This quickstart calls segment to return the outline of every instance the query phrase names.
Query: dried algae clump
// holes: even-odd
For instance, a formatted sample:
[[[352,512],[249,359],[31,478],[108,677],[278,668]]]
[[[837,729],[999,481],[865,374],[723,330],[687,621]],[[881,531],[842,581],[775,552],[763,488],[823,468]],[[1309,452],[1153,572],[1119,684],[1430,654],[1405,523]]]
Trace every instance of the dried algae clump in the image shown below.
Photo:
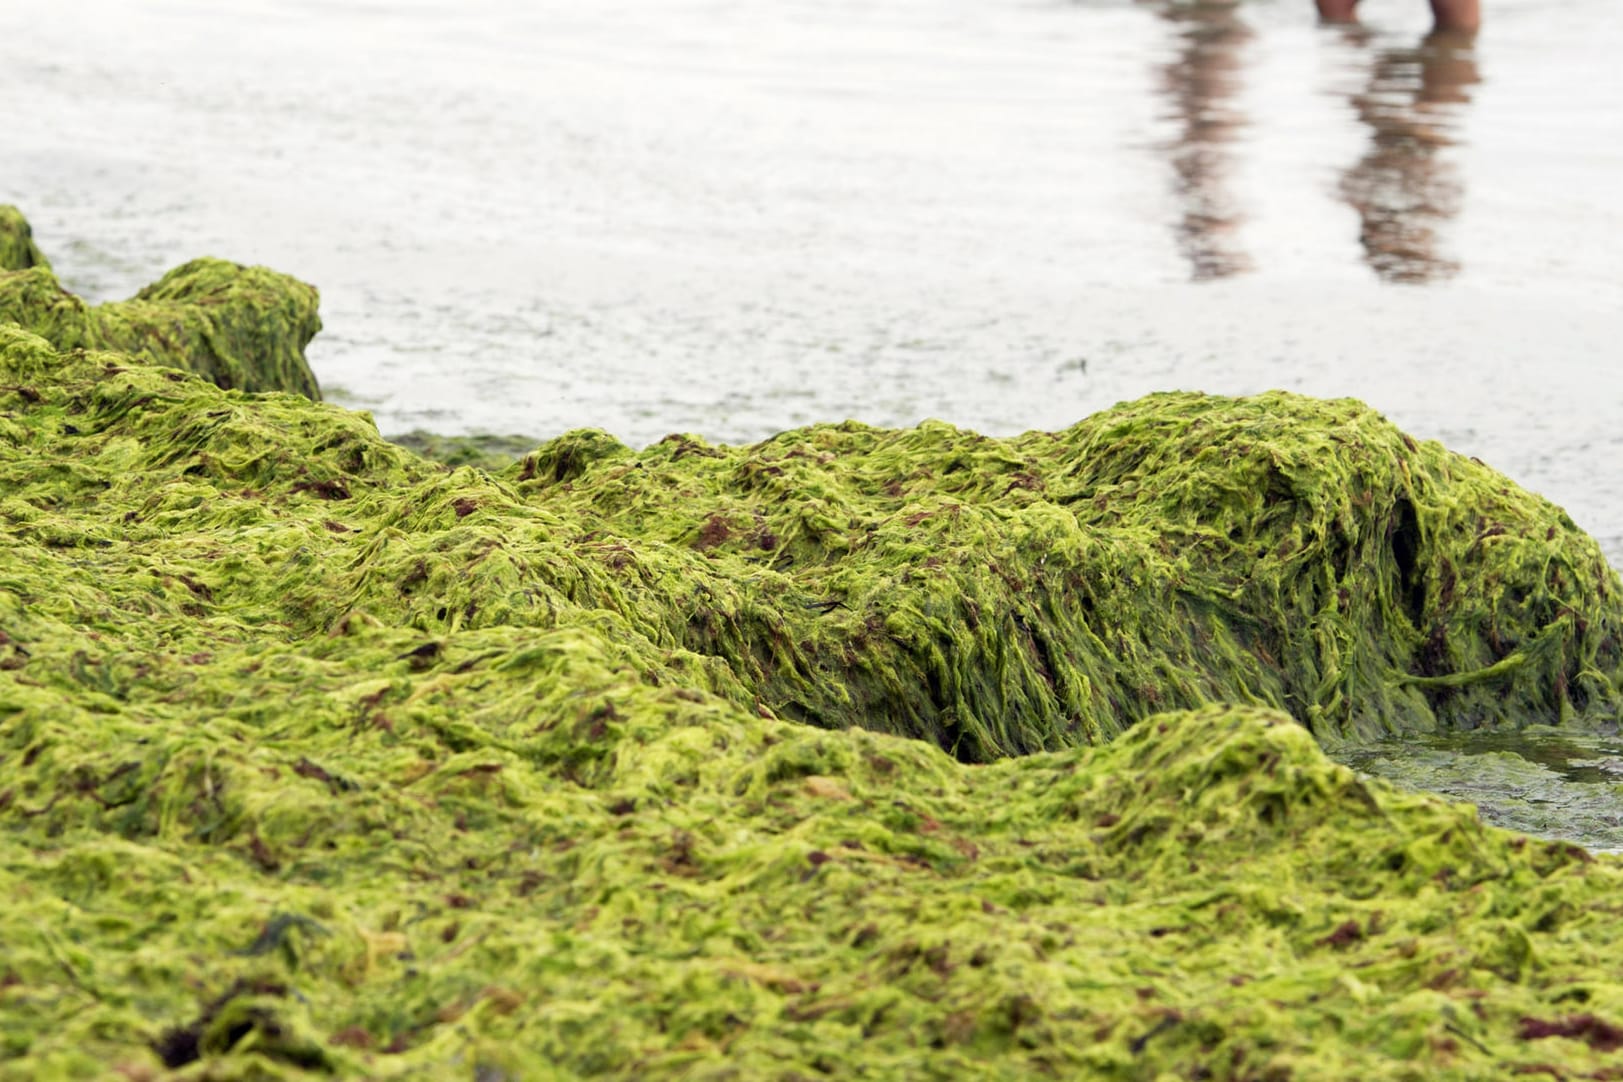
[[[29,224],[17,208],[7,205],[0,205],[0,272],[22,270],[37,266],[49,268],[48,261],[34,242]]]
[[[320,391],[303,351],[320,327],[317,290],[306,284],[263,267],[247,267],[217,259],[197,259],[173,270],[129,300],[92,306],[64,289],[29,238],[28,227],[19,214],[10,223],[0,207],[0,324],[11,322],[46,338],[58,348],[116,350],[142,360],[193,372],[224,388],[251,392],[288,391],[319,401]]]
[[[1197,618],[1190,642],[1256,642],[1270,588],[1239,580],[1251,537],[1224,517],[1252,498],[1325,592],[1393,548],[1377,493],[1338,497],[1309,483],[1348,466],[1316,446],[1351,429],[1370,441],[1391,430],[1362,408],[1274,396],[1238,402],[1178,396],[1121,407],[1064,433],[993,442],[936,424],[901,433],[820,426],[741,450],[676,439],[639,454],[594,431],[553,440],[499,475],[435,465],[381,440],[365,417],[289,395],[247,396],[117,354],[59,351],[39,337],[0,326],[0,892],[0,1077],[565,1078],[1495,1077],[1541,1069],[1598,1076],[1623,1048],[1621,861],[1484,827],[1470,808],[1398,792],[1329,762],[1299,720],[1340,732],[1288,690],[1352,653],[1322,613],[1295,647],[1321,656],[1176,654],[1175,621]],[[1399,459],[1423,552],[1458,515],[1487,514],[1542,564],[1565,641],[1529,650],[1540,631],[1512,601],[1427,590],[1420,611],[1453,621],[1469,602],[1500,619],[1501,644],[1526,653],[1511,675],[1544,672],[1542,712],[1573,724],[1602,717],[1615,666],[1557,692],[1560,654],[1612,626],[1613,583],[1577,583],[1585,543],[1552,509],[1495,478],[1484,496],[1463,464],[1423,447]],[[1096,673],[1104,696],[1077,684],[1078,739],[1116,740],[967,766],[933,745],[867,729],[978,711],[1026,746],[1042,745],[1041,709],[1034,642],[1055,685]],[[1432,723],[1459,720],[1438,687],[1341,683],[1355,720],[1383,693]],[[1136,437],[1159,423],[1182,454],[1228,456],[1238,474],[1227,490],[1177,488],[1184,460]],[[1445,548],[1460,582],[1518,562]],[[1159,703],[1232,687],[1236,704],[1163,713]],[[1289,498],[1242,481],[1275,461],[1297,483]],[[832,730],[784,720],[820,708]]]

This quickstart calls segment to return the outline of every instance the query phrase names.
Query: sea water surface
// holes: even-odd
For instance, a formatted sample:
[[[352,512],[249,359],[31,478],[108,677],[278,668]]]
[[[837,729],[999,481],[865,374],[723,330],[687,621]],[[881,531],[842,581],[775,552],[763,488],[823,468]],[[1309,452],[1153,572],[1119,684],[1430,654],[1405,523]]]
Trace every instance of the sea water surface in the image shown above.
[[[1561,504],[1623,566],[1623,332],[1623,25],[1614,0],[1486,0],[1486,27],[1476,39],[1430,35],[1424,0],[1364,0],[1360,28],[1318,26],[1307,0],[317,0],[59,0],[0,5],[0,100],[6,104],[0,200],[21,206],[68,287],[97,300],[123,296],[200,253],[274,266],[320,286],[326,327],[309,356],[331,400],[371,411],[384,432],[552,434],[597,425],[637,446],[683,430],[717,441],[752,441],[792,425],[849,418],[896,426],[933,416],[994,435],[1063,426],[1122,399],[1172,387],[1241,394],[1273,387],[1367,400],[1409,431],[1479,457]],[[1584,788],[1563,830],[1608,845],[1623,807],[1610,767],[1566,769],[1536,750],[1439,744],[1432,786],[1475,774],[1469,756],[1511,754]],[[1566,756],[1614,763],[1623,746]],[[1518,800],[1507,781],[1483,802]]]

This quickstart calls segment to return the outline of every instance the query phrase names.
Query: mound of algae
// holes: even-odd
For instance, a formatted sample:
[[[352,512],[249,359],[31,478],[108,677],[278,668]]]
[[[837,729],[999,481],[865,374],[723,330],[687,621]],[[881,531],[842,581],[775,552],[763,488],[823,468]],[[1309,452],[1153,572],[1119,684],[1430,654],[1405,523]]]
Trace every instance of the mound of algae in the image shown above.
[[[0,272],[22,270],[37,266],[49,268],[49,264],[44,255],[33,241],[31,227],[22,214],[14,207],[0,204]]]
[[[117,350],[135,358],[196,373],[222,387],[254,392],[285,391],[320,400],[319,386],[303,352],[319,328],[318,295],[314,287],[263,267],[248,267],[218,259],[196,259],[172,270],[128,300],[92,306],[62,288],[46,259],[34,243],[28,223],[14,207],[0,206],[0,324],[15,323],[44,337],[60,349]]]
[[[249,395],[119,354],[71,351],[0,326],[0,1003],[0,1077],[263,1078],[1381,1078],[1614,1077],[1623,1034],[1621,861],[1484,827],[1471,808],[1369,782],[1325,758],[1315,738],[1539,720],[1595,729],[1617,721],[1617,583],[1590,542],[1558,510],[1475,463],[1411,441],[1356,403],[1157,395],[1055,433],[992,441],[936,424],[901,432],[821,425],[743,449],[676,437],[638,454],[591,430],[552,440],[499,474],[440,466],[380,439],[365,417],[284,394]]]
[[[672,437],[637,456],[596,431],[570,434],[540,448],[499,478],[527,501],[581,515],[601,538],[635,538],[703,552],[726,577],[718,584],[689,571],[674,615],[649,634],[723,657],[779,715],[837,729],[856,725],[931,739],[970,762],[1109,739],[1150,714],[1220,701],[1285,709],[1325,740],[1527,723],[1616,726],[1623,627],[1618,581],[1594,542],[1560,510],[1478,462],[1411,439],[1364,405],[1274,393],[1235,401],[1190,394],[1159,394],[1095,415],[1065,431],[997,441],[935,422],[899,432],[848,424],[794,431],[745,449],[712,448],[692,437]],[[644,556],[623,553],[609,561],[638,564],[632,579],[660,581]]]

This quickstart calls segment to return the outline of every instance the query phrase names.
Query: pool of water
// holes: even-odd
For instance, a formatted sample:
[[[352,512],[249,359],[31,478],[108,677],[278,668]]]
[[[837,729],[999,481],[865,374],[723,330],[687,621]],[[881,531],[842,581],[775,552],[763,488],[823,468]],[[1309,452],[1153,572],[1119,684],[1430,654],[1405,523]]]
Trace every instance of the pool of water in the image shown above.
[[[1339,750],[1332,753],[1348,766],[1406,788],[1438,792],[1452,799],[1475,804],[1484,821],[1538,836],[1575,840],[1596,851],[1623,852],[1623,737],[1577,733],[1545,727],[1530,727],[1521,731],[1456,733]]]
[[[1487,0],[1487,26],[1476,40],[1430,36],[1424,0],[1364,0],[1361,28],[1318,26],[1308,0],[596,0],[59,0],[0,6],[0,99],[8,103],[0,201],[21,205],[69,287],[100,300],[122,296],[199,253],[268,264],[321,286],[326,327],[309,354],[330,399],[372,411],[382,430],[550,434],[594,424],[638,445],[678,430],[743,442],[798,424],[851,417],[890,426],[936,417],[993,434],[1063,426],[1122,399],[1173,387],[1242,394],[1273,387],[1367,400],[1410,431],[1479,457],[1560,503],[1623,563],[1623,126],[1615,69],[1623,50],[1616,0]],[[1403,768],[1463,797],[1471,770],[1502,751],[1436,747]],[[1528,794],[1611,785],[1532,757]],[[1529,795],[1505,816],[1589,822],[1587,806]]]

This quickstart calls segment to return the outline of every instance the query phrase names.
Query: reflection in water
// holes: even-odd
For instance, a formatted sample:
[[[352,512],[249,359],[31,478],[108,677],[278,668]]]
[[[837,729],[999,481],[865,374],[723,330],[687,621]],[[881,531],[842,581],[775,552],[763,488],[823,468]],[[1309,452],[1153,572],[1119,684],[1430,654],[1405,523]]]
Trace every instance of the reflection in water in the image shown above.
[[[1373,135],[1370,149],[1344,176],[1339,190],[1360,217],[1360,239],[1368,264],[1383,281],[1422,283],[1451,277],[1460,265],[1439,254],[1438,238],[1444,224],[1458,213],[1463,189],[1456,170],[1444,153],[1452,145],[1462,106],[1470,100],[1469,88],[1480,82],[1471,34],[1455,31],[1434,31],[1414,47],[1382,48],[1375,53],[1367,88],[1351,97],[1354,110]],[[1355,26],[1346,31],[1354,43],[1369,46],[1369,34]]]
[[[1368,152],[1344,174],[1339,193],[1358,214],[1365,260],[1383,281],[1417,283],[1449,278],[1460,266],[1440,253],[1439,237],[1446,222],[1459,212],[1463,186],[1446,152],[1454,145],[1462,107],[1470,101],[1470,88],[1480,82],[1471,32],[1434,31],[1414,46],[1376,47],[1374,34],[1358,25],[1342,28],[1349,42],[1372,53],[1367,85],[1349,96],[1353,111],[1372,136]],[[1158,70],[1160,92],[1177,132],[1163,148],[1172,166],[1181,215],[1173,228],[1194,280],[1227,277],[1253,268],[1237,237],[1245,218],[1227,188],[1235,143],[1248,123],[1235,102],[1242,88],[1241,69],[1252,31],[1241,18],[1237,0],[1144,0],[1173,30],[1174,56]]]
[[[1180,129],[1166,149],[1175,173],[1174,186],[1183,210],[1175,229],[1179,247],[1188,260],[1194,280],[1221,278],[1248,270],[1251,262],[1238,245],[1237,232],[1244,219],[1224,186],[1229,168],[1228,147],[1246,123],[1232,101],[1242,85],[1238,74],[1251,31],[1240,18],[1235,0],[1153,0],[1158,15],[1172,24],[1177,33],[1175,58],[1161,69],[1161,90]]]

